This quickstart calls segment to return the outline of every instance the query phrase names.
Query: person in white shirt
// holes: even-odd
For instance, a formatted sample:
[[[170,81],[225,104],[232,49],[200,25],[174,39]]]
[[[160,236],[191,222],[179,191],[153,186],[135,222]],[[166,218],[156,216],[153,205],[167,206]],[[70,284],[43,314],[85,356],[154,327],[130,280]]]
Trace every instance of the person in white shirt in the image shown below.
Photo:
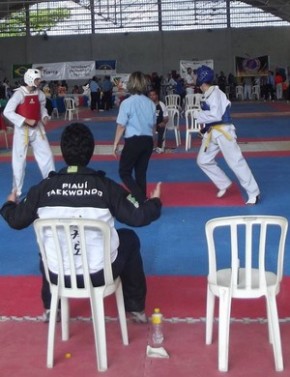
[[[187,69],[187,73],[184,78],[186,91],[186,94],[194,94],[194,89],[195,85],[194,78],[192,70],[192,68],[188,67]]]

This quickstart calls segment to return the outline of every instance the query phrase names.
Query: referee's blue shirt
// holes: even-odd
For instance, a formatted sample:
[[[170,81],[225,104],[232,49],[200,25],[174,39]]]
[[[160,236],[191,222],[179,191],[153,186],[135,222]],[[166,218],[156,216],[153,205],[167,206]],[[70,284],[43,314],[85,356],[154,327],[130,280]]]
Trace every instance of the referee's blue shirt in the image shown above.
[[[121,102],[117,119],[117,123],[125,127],[124,137],[127,138],[134,136],[153,136],[153,128],[156,123],[156,110],[154,102],[143,94],[139,95],[135,94]]]

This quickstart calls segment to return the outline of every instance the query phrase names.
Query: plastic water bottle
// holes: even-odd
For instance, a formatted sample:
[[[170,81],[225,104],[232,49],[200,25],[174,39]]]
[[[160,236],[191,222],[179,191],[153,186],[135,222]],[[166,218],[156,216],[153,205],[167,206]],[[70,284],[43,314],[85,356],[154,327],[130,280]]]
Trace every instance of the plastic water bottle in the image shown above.
[[[160,310],[159,308],[155,308],[151,318],[152,326],[152,342],[153,346],[158,346],[162,345],[164,339],[163,328],[162,324],[163,316],[160,312]]]

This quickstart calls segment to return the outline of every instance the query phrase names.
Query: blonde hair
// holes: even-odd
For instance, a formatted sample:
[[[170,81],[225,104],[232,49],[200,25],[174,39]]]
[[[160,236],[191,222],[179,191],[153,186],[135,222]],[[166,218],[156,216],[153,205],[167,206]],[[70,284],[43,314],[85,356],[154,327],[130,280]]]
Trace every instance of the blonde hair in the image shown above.
[[[135,72],[133,72],[130,76],[127,85],[127,90],[132,94],[145,94],[147,91],[147,87],[148,83],[146,78],[144,74],[142,72],[138,71]]]

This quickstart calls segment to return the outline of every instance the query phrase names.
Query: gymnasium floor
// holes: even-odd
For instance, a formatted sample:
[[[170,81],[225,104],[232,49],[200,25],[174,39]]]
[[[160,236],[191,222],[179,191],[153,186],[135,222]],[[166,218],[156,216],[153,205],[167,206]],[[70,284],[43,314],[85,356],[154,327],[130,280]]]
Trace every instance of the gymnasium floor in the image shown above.
[[[222,375],[217,370],[217,335],[215,326],[214,343],[207,347],[204,342],[204,328],[207,258],[207,253],[204,234],[204,224],[209,218],[238,214],[277,214],[290,218],[289,198],[290,168],[290,103],[233,103],[233,116],[241,148],[261,188],[262,200],[259,205],[250,208],[244,205],[245,197],[235,178],[221,160],[220,162],[234,182],[229,194],[223,199],[216,199],[214,187],[196,166],[195,159],[200,141],[195,138],[190,152],[184,151],[184,118],[181,123],[182,146],[175,148],[173,135],[168,135],[167,153],[152,156],[148,172],[149,189],[159,181],[163,182],[162,198],[164,206],[161,218],[147,227],[135,229],[141,240],[144,266],[148,280],[148,293],[146,311],[149,316],[157,305],[164,315],[165,347],[169,355],[169,359],[155,359],[146,357],[146,346],[150,338],[150,325],[137,325],[128,320],[130,344],[127,348],[121,344],[114,302],[109,298],[106,303],[109,369],[104,375],[111,377],[160,377],[167,376],[190,377],[211,377]],[[1,342],[0,365],[1,377],[78,376],[82,374],[87,377],[98,375],[95,358],[88,303],[75,300],[72,304],[72,314],[71,339],[67,342],[56,341],[55,366],[52,370],[47,370],[45,364],[47,326],[40,321],[42,309],[39,293],[40,283],[37,248],[31,227],[21,231],[13,230],[0,218],[1,245],[0,250],[0,326]],[[265,321],[265,306],[262,299],[255,302],[233,302],[230,336],[230,363],[229,376],[271,377],[275,375],[272,350],[267,340],[267,329]],[[96,139],[96,151],[91,167],[105,170],[110,177],[118,181],[118,164],[110,154],[115,128],[116,111],[92,113],[87,109],[80,109],[80,117],[92,130]],[[290,306],[289,302],[290,270],[289,238],[288,236],[285,259],[285,277],[278,300],[285,368],[279,375],[288,377],[290,370]],[[11,154],[0,138],[0,181],[1,185],[0,202],[4,202],[11,186]],[[58,142],[61,131],[66,123],[62,118],[51,120],[47,133],[53,149],[58,170],[62,165]],[[41,179],[31,155],[28,160],[24,191]],[[71,358],[64,358],[67,353],[71,354]]]

